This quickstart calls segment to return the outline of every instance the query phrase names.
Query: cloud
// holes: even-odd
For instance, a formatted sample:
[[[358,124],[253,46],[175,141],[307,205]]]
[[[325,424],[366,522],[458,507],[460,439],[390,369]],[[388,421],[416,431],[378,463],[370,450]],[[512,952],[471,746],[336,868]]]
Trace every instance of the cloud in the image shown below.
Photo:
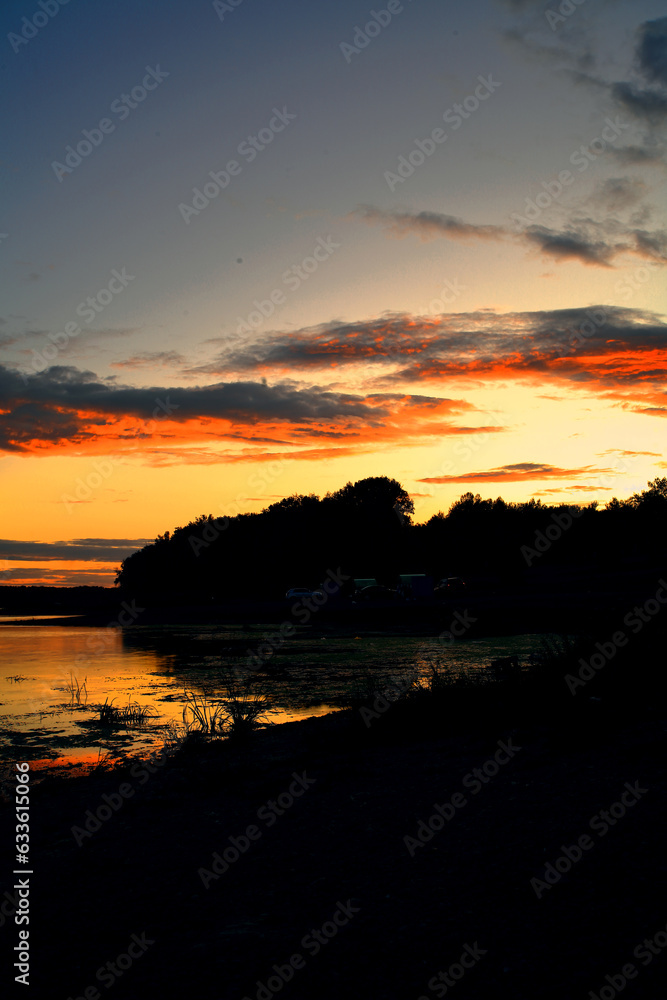
[[[527,481],[549,479],[561,479],[588,477],[595,475],[608,474],[615,470],[604,468],[597,468],[591,465],[573,469],[565,469],[542,463],[525,462],[505,465],[494,469],[452,476],[442,476],[425,478],[417,481],[438,484],[453,483],[484,482]]]
[[[85,561],[105,563],[119,562],[145,545],[153,541],[153,539],[81,539],[48,543],[0,539],[0,558],[16,561]]]
[[[178,352],[174,351],[159,351],[155,352],[148,352],[134,355],[126,359],[110,363],[109,367],[116,369],[137,369],[148,368],[153,369],[158,366],[165,367],[177,367],[185,364],[186,360],[184,356]]]
[[[663,169],[667,168],[667,161],[664,150],[660,147],[628,145],[623,147],[616,148],[612,146],[605,151],[605,155],[614,158],[623,166],[655,166]]]
[[[150,442],[156,448],[167,443],[173,454],[180,450],[181,462],[187,459],[186,449],[192,444],[205,445],[206,462],[217,449],[220,460],[227,457],[220,450],[221,442],[251,442],[255,456],[265,452],[264,444],[303,448],[328,437],[330,446],[412,442],[437,436],[469,433],[469,428],[456,423],[461,414],[473,412],[475,407],[464,400],[397,392],[341,393],[310,385],[300,386],[292,381],[269,385],[264,381],[237,381],[190,388],[176,387],[134,388],[70,367],[57,367],[25,380],[18,373],[0,365],[0,447],[9,452],[47,454],[55,447],[73,452],[141,452],[141,457],[151,462]]]
[[[618,82],[611,85],[611,94],[618,104],[632,114],[643,117],[653,125],[660,124],[667,115],[667,95],[652,90],[642,89],[628,82]]]
[[[113,587],[117,570],[116,566],[104,570],[72,569],[56,567],[39,568],[30,566],[7,569],[0,574],[0,579],[7,585],[63,587],[90,586]],[[2,593],[2,587],[0,583],[0,596]]]
[[[611,267],[611,260],[614,250],[602,241],[592,242],[581,232],[568,231],[564,232],[555,232],[542,226],[530,226],[525,232],[525,238],[536,245],[542,253],[558,260],[579,260],[583,263],[606,267]]]
[[[598,455],[617,454],[624,456],[628,456],[635,457],[642,456],[661,457],[661,453],[658,453],[650,451],[641,451],[613,448],[597,453]]]
[[[638,60],[642,71],[647,79],[667,86],[667,16],[653,21],[646,22],[640,27],[637,50]]]
[[[375,385],[403,385],[417,382],[439,384],[511,379],[534,382],[544,391],[546,381],[602,394],[617,393],[639,405],[667,405],[663,392],[667,378],[667,326],[661,318],[648,311],[603,305],[586,308],[499,314],[489,310],[424,317],[390,313],[378,319],[351,323],[334,322],[292,332],[271,334],[237,351],[233,345],[202,369],[214,375],[216,370],[271,373],[277,377],[286,372],[333,372],[348,382],[354,371],[367,380],[374,377]]]
[[[47,455],[66,448],[69,454],[123,454],[151,465],[258,461],[275,455],[322,459],[478,432],[489,420],[464,398],[466,387],[518,381],[531,384],[542,394],[554,385],[602,398],[614,405],[650,416],[667,415],[667,325],[659,316],[644,310],[601,305],[574,309],[500,314],[491,310],[420,317],[400,313],[352,323],[333,322],[292,332],[274,332],[238,348],[235,341],[210,362],[188,373],[235,375],[236,379],[207,385],[136,387],[63,365],[29,378],[0,365],[0,448],[18,454]],[[428,383],[436,392],[413,391]]]
[[[631,52],[624,52],[622,48],[609,59],[605,19],[594,18],[588,4],[583,8],[570,5],[564,17],[558,4],[549,5],[545,11],[544,4],[533,5],[530,0],[506,0],[506,5],[514,14],[513,22],[503,33],[504,39],[542,66],[549,65],[559,74],[567,76],[576,86],[588,88],[598,100],[603,114],[609,110],[610,103],[623,112],[633,116],[634,136],[627,146],[609,147],[604,153],[624,166],[657,166],[664,170],[667,165],[662,128],[667,118],[667,17],[640,23],[635,32]],[[609,67],[625,58],[625,69],[617,71],[616,79],[609,79]],[[547,30],[545,15],[549,9],[558,19],[552,30]]]
[[[635,177],[610,177],[598,183],[590,199],[593,204],[599,206],[607,212],[619,212],[635,206],[646,196],[648,188],[645,182]]]
[[[667,17],[641,23],[636,30],[635,37],[634,64],[635,72],[633,80],[619,80],[608,82],[593,74],[579,82],[588,82],[598,89],[606,90],[609,96],[622,108],[628,111],[641,120],[652,130],[661,125],[667,117]]]
[[[567,487],[557,488],[546,488],[542,490],[532,491],[532,496],[537,497],[553,495],[571,494],[574,492],[588,493],[611,492],[612,487],[606,487],[597,485],[593,486],[572,484]]]
[[[606,207],[604,216],[601,220],[573,215],[561,229],[529,224],[519,231],[500,226],[473,224],[452,216],[426,211],[415,213],[380,210],[365,206],[351,214],[359,216],[370,225],[382,225],[390,237],[404,238],[412,233],[424,241],[439,238],[459,240],[472,238],[501,241],[510,239],[529,248],[536,248],[545,256],[559,261],[578,260],[584,264],[608,268],[612,266],[612,259],[626,253],[634,253],[640,256],[650,256],[663,261],[667,260],[667,235],[664,231],[648,232],[614,218],[608,219]],[[639,185],[628,180],[625,184],[625,198],[629,199],[631,190],[637,192]],[[620,192],[625,179],[616,179],[616,199],[620,200]]]
[[[359,217],[371,225],[384,225],[389,235],[398,238],[402,238],[410,234],[417,234],[424,242],[443,236],[452,239],[502,239],[511,234],[503,227],[492,225],[482,225],[467,223],[460,218],[435,212],[425,211],[414,213],[382,210],[369,206],[361,206],[350,215]]]

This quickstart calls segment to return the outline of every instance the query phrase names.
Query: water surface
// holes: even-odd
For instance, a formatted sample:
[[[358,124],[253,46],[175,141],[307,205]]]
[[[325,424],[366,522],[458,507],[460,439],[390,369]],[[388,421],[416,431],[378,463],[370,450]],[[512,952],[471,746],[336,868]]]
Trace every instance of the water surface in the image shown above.
[[[35,766],[95,763],[101,754],[149,753],[163,746],[172,726],[181,726],[188,693],[206,696],[212,706],[220,705],[229,685],[253,676],[253,685],[261,682],[273,703],[269,720],[275,724],[327,713],[341,707],[353,693],[366,690],[370,676],[379,687],[400,679],[414,679],[428,675],[432,664],[460,672],[485,668],[494,657],[516,654],[523,663],[542,647],[542,634],[494,637],[443,645],[425,636],[319,631],[303,626],[273,654],[267,671],[258,674],[247,669],[248,654],[255,653],[266,637],[276,633],[275,626],[74,627],[50,625],[26,626],[3,624],[0,631],[0,752],[6,760],[32,760]],[[120,708],[134,702],[152,713],[143,725],[101,726],[100,707],[107,701]]]

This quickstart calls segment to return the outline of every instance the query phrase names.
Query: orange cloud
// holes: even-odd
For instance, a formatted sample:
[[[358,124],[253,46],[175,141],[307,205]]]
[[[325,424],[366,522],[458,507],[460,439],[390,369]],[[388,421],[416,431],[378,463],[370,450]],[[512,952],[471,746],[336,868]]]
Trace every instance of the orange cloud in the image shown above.
[[[597,468],[591,465],[572,469],[561,468],[542,463],[535,463],[526,462],[505,465],[494,469],[463,474],[455,476],[442,476],[426,478],[417,481],[438,484],[450,483],[487,482],[512,482],[551,479],[563,479],[587,477],[594,475],[606,475],[616,471],[609,468]]]
[[[55,368],[22,386],[19,375],[13,376],[14,403],[0,418],[0,439],[6,451],[22,454],[43,455],[66,450],[68,454],[110,454],[136,455],[157,465],[171,460],[201,462],[256,460],[278,451],[296,457],[338,455],[383,445],[413,443],[447,435],[473,433],[484,428],[458,423],[462,415],[474,415],[476,408],[465,400],[396,392],[360,394],[334,392],[320,388],[258,382],[221,383],[205,387],[162,389],[139,389],[99,382],[92,374]],[[12,373],[4,371],[5,381],[12,383]],[[144,419],[142,411],[154,414],[150,420]]]

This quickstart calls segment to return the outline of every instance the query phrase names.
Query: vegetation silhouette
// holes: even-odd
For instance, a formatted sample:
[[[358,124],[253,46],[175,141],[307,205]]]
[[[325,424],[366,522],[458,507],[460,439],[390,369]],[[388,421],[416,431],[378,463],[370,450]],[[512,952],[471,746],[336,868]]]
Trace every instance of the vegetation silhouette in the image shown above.
[[[289,496],[259,512],[221,518],[203,514],[188,524],[166,532],[122,562],[116,581],[122,591],[142,601],[208,601],[235,599],[280,600],[290,586],[318,587],[329,570],[340,571],[347,579],[342,591],[350,594],[355,577],[375,577],[380,584],[395,586],[400,573],[425,573],[437,580],[446,575],[484,575],[512,583],[531,575],[566,568],[596,574],[650,571],[664,567],[667,517],[667,476],[649,481],[648,488],[623,501],[614,497],[602,509],[598,503],[547,505],[536,499],[513,503],[465,492],[447,511],[435,514],[423,524],[413,524],[414,503],[396,479],[383,476],[361,479],[319,499],[315,494]]]

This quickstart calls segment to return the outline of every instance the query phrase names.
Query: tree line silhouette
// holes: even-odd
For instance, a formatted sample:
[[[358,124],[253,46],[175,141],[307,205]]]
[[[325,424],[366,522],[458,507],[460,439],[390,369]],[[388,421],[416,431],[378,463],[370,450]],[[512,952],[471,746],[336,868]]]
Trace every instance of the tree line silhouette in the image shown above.
[[[413,524],[414,503],[398,481],[384,476],[361,479],[321,498],[313,494],[289,496],[258,513],[247,513],[224,519],[204,514],[184,526],[166,532],[122,562],[116,581],[122,590],[142,600],[182,600],[188,602],[233,599],[279,599],[293,586],[317,587],[330,569],[340,569],[351,580],[345,585],[349,593],[355,577],[375,577],[379,583],[394,587],[401,573],[427,573],[437,580],[445,576],[486,577],[517,582],[536,570],[578,567],[599,574],[664,565],[667,517],[667,478],[656,478],[642,491],[623,501],[614,497],[602,508],[597,503],[546,505],[537,499],[517,503],[465,493],[446,511],[435,514],[423,524]]]

